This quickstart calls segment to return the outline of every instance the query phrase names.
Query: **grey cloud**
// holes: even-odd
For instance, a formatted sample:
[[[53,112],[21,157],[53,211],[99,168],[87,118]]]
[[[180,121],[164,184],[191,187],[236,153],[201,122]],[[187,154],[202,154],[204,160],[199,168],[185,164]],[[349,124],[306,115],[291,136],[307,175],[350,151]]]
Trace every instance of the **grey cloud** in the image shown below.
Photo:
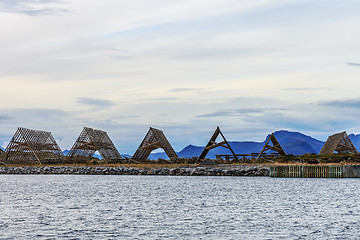
[[[267,114],[261,119],[258,121],[265,126],[271,126],[277,129],[287,129],[295,131],[306,131],[319,132],[338,131],[335,129],[345,129],[349,127],[354,127],[354,122],[352,119],[338,118],[333,119],[329,116],[316,116],[316,118],[312,119],[313,115],[312,113],[306,114],[300,117],[295,117],[288,113],[280,115],[274,114]],[[299,108],[296,112],[300,111]]]
[[[55,9],[46,8],[42,9],[25,9],[16,11],[14,12],[25,14],[29,16],[37,16],[48,15],[52,15],[54,14],[67,12],[67,10],[63,9]]]
[[[0,109],[0,112],[4,114],[0,116],[11,120],[1,121],[0,129],[1,135],[12,135],[16,128],[17,127],[24,127],[32,129],[42,130],[49,131],[53,132],[54,131],[61,134],[68,128],[68,126],[64,127],[64,124],[69,125],[73,125],[72,115],[68,112],[62,110],[56,109],[23,109],[20,108],[16,109]]]
[[[145,100],[148,102],[166,102],[175,101],[179,100],[179,98],[171,97],[163,97],[161,98],[149,98]]]
[[[142,117],[139,115],[115,115],[117,116],[112,116],[111,119],[108,119],[109,121],[123,119],[127,119],[138,118]]]
[[[69,113],[61,110],[55,109],[1,109],[0,111],[6,114],[0,116],[0,120],[7,120],[11,119],[11,121],[6,121],[10,124],[18,124],[30,126],[35,126],[36,128],[44,126],[44,123],[52,124],[63,120],[70,117]]]
[[[124,53],[129,54],[134,52],[132,51],[130,51],[126,49],[111,48],[108,50],[121,53]]]
[[[171,89],[170,92],[185,92],[198,91],[202,89],[200,88],[173,88],[175,89]]]
[[[11,116],[4,115],[0,115],[0,122],[2,120],[6,120],[11,119]]]
[[[214,117],[233,116],[240,116],[255,113],[260,113],[262,114],[271,111],[276,111],[283,110],[285,109],[277,108],[243,108],[239,109],[227,109],[218,111],[211,113],[200,115],[196,116],[199,117]]]
[[[348,100],[340,100],[332,101],[321,103],[319,105],[331,107],[346,108],[360,108],[360,99],[350,99]]]
[[[294,91],[306,91],[319,90],[319,88],[313,88],[299,87],[295,87],[293,88],[283,88],[283,90]]]
[[[352,66],[360,67],[360,63],[354,63],[350,62],[348,63],[347,64],[347,65]]]
[[[77,98],[77,102],[81,104],[92,106],[101,107],[109,107],[115,105],[115,103],[109,100],[93,98],[89,98],[84,97],[80,98]]]
[[[133,58],[131,56],[121,55],[115,55],[110,57],[112,57],[112,58],[120,60],[129,60]]]
[[[115,59],[124,60],[129,60],[133,58],[132,56],[133,52],[125,49],[121,49],[111,48],[110,50],[112,53],[111,57]],[[113,54],[116,53],[116,55]]]
[[[14,111],[14,114],[19,115],[32,117],[37,118],[54,118],[65,117],[69,115],[67,112],[61,110],[55,109],[18,109]]]
[[[262,54],[266,52],[269,52],[271,50],[257,48],[251,49],[218,49],[208,48],[204,46],[200,49],[197,45],[196,47],[183,49],[176,49],[178,50],[172,52],[172,55],[174,59],[186,60],[203,59],[209,59],[213,58],[217,59],[221,58],[226,59],[239,58],[239,56],[246,56],[257,55]]]
[[[263,105],[261,106],[268,105],[272,105],[270,106],[278,105],[286,103],[285,101],[273,98],[257,97],[238,97],[232,99],[232,102],[236,102],[244,104],[250,104],[255,105],[253,104],[259,105]]]
[[[0,12],[8,12],[28,15],[29,16],[35,16],[50,15],[60,13],[68,12],[68,10],[63,8],[58,8],[50,7],[49,8],[47,4],[56,3],[62,3],[62,1],[56,0],[4,0],[0,2]]]
[[[231,112],[227,111],[216,111],[216,112],[205,114],[199,115],[195,117],[199,117],[204,118],[208,117],[212,117],[227,116],[234,115]]]

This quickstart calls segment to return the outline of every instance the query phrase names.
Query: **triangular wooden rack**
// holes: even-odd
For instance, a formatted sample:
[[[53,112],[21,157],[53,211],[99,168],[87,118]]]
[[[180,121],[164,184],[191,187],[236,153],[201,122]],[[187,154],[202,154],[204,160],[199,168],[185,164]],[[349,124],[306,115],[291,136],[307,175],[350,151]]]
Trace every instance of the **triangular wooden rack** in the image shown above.
[[[176,153],[167,139],[164,134],[161,130],[150,127],[149,131],[146,135],[138,148],[131,159],[136,161],[139,160],[147,160],[152,151],[159,148],[162,148],[165,152],[171,161],[175,161],[178,157]]]
[[[71,149],[67,155],[70,159],[74,156],[92,157],[97,150],[105,161],[110,160],[116,160],[123,159],[108,135],[105,131],[95,129],[87,127],[84,127],[78,138]]]
[[[50,132],[35,130],[19,127],[5,150],[2,154],[1,158],[2,162],[7,163],[24,163],[28,164],[34,163],[38,163],[42,164],[45,159],[49,160],[50,159],[60,162],[60,160],[63,156],[63,153]]]
[[[278,141],[273,133],[272,133],[267,140],[263,148],[256,159],[257,160],[259,160],[262,155],[267,151],[270,150],[274,151],[278,153],[282,156],[285,156],[286,154],[285,152]],[[270,143],[271,140],[272,145],[268,144]]]
[[[358,153],[355,147],[346,132],[346,131],[343,132],[334,134],[334,135],[328,137],[327,141],[326,141],[321,150],[319,154],[319,155],[330,154],[334,153],[335,151],[339,153]]]
[[[226,139],[225,138],[219,127],[217,127],[214,133],[210,139],[208,143],[204,149],[197,160],[197,162],[204,160],[206,156],[210,150],[221,146],[222,147],[229,149],[233,155],[235,160],[239,162],[240,162],[237,156]],[[220,134],[223,139],[224,140],[216,144],[216,139]]]

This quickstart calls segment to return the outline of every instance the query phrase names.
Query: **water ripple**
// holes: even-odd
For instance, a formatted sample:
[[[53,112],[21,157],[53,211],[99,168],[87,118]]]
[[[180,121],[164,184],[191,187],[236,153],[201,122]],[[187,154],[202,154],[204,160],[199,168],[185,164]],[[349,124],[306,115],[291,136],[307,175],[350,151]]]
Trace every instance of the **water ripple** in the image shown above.
[[[165,239],[359,239],[360,219],[360,208],[358,204],[360,182],[356,179],[302,179],[234,177],[190,177],[168,176],[104,176],[48,175],[0,175],[0,206],[2,210],[0,216],[0,239]]]

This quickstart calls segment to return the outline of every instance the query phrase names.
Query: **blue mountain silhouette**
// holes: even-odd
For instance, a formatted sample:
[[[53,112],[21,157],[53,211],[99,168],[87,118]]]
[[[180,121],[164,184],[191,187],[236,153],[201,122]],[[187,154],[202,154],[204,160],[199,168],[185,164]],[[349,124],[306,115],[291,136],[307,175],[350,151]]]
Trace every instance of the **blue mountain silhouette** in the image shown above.
[[[350,134],[349,137],[357,149],[359,152],[360,150],[360,134],[354,135],[356,134]]]
[[[102,159],[102,156],[99,154],[94,154],[93,157],[95,158]],[[121,154],[122,157],[131,158],[131,155],[125,154]],[[65,156],[69,153],[70,150],[64,150],[63,153]]]
[[[102,159],[101,155],[97,154],[94,154],[93,157],[95,158]],[[69,152],[71,150],[67,150],[67,149],[63,151],[64,156],[66,156]]]

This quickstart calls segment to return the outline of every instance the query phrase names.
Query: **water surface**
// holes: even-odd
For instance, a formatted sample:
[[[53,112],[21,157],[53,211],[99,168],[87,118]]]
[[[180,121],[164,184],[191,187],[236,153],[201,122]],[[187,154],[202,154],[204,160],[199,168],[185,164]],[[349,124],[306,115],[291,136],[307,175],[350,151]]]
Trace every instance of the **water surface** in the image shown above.
[[[359,179],[303,179],[256,177],[217,177],[173,176],[121,176],[87,175],[0,175],[0,239],[150,239],[360,239]]]

